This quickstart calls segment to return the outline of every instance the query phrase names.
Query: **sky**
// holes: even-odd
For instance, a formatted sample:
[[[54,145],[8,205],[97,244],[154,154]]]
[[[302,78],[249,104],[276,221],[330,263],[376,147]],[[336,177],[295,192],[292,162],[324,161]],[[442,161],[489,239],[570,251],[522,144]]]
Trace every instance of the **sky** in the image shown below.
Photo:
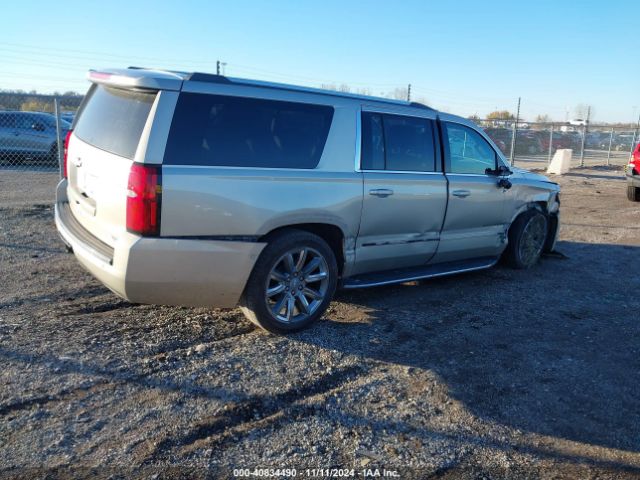
[[[521,96],[521,118],[532,121],[538,115],[548,115],[559,122],[575,117],[578,105],[592,106],[592,122],[635,122],[640,112],[640,0],[581,1],[402,1],[298,0],[156,1],[112,0],[97,2],[68,0],[61,2],[20,0],[3,4],[0,34],[0,89],[37,90],[44,93],[73,90],[83,93],[89,86],[85,76],[89,68],[139,66],[215,73],[217,59],[224,63],[225,75],[312,86],[347,84],[352,90],[367,89],[372,95],[384,95],[412,84],[412,99],[455,114],[484,116],[495,109],[514,111]]]

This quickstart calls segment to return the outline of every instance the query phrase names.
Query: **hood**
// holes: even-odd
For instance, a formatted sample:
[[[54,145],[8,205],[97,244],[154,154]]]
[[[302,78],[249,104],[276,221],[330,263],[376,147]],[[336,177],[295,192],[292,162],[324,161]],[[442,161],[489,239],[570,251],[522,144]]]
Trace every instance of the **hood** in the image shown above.
[[[525,169],[519,168],[512,165],[510,168],[514,175],[527,180],[534,181],[557,184],[551,180],[544,175],[537,173],[531,172]]]

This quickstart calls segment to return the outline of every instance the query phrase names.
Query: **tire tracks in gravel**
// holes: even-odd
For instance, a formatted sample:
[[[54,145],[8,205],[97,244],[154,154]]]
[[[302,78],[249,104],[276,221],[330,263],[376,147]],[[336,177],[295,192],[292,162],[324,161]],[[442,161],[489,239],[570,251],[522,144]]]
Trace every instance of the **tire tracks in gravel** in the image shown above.
[[[171,435],[157,443],[147,455],[144,464],[152,464],[164,456],[171,454],[172,450],[178,449],[187,454],[205,445],[209,447],[214,446],[220,447],[231,441],[236,442],[236,437],[257,429],[272,428],[292,419],[310,415],[316,413],[316,403],[303,403],[312,397],[324,394],[344,386],[364,374],[369,370],[359,365],[339,369],[300,386],[295,386],[283,392],[271,396],[255,395],[227,407],[221,415],[214,415],[199,422],[185,434],[177,437]],[[255,417],[258,411],[259,417]]]
[[[99,379],[88,384],[73,387],[61,390],[53,394],[49,394],[20,400],[16,402],[7,404],[0,406],[0,417],[8,415],[14,412],[30,408],[35,405],[42,406],[47,404],[67,401],[80,394],[81,395],[87,392],[91,393],[95,393],[100,386],[110,383],[108,379]]]

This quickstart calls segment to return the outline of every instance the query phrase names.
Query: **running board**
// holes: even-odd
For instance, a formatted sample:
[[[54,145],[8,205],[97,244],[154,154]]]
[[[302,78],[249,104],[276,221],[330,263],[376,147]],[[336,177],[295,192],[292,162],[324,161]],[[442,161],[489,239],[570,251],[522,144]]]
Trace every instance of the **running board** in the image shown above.
[[[468,260],[451,262],[439,264],[414,267],[369,273],[343,279],[342,288],[349,289],[365,288],[406,282],[455,274],[490,268],[497,263],[499,258],[493,257],[485,257]]]

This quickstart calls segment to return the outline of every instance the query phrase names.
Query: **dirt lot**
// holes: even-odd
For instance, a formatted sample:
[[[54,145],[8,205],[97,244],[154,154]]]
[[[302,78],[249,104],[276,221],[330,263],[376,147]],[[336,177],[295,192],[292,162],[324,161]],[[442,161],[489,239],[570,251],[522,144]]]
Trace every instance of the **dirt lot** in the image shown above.
[[[339,293],[323,321],[310,331],[282,338],[257,331],[237,310],[212,310],[132,305],[117,298],[82,270],[57,239],[51,206],[55,175],[0,172],[0,469],[8,476],[63,478],[72,474],[102,478],[172,476],[225,478],[233,468],[276,467],[319,468],[387,468],[406,478],[488,478],[511,477],[599,478],[640,477],[640,205],[626,201],[624,180],[619,169],[579,169],[559,180],[563,187],[560,256],[546,257],[537,268],[523,272],[500,267],[478,273],[392,287]]]

